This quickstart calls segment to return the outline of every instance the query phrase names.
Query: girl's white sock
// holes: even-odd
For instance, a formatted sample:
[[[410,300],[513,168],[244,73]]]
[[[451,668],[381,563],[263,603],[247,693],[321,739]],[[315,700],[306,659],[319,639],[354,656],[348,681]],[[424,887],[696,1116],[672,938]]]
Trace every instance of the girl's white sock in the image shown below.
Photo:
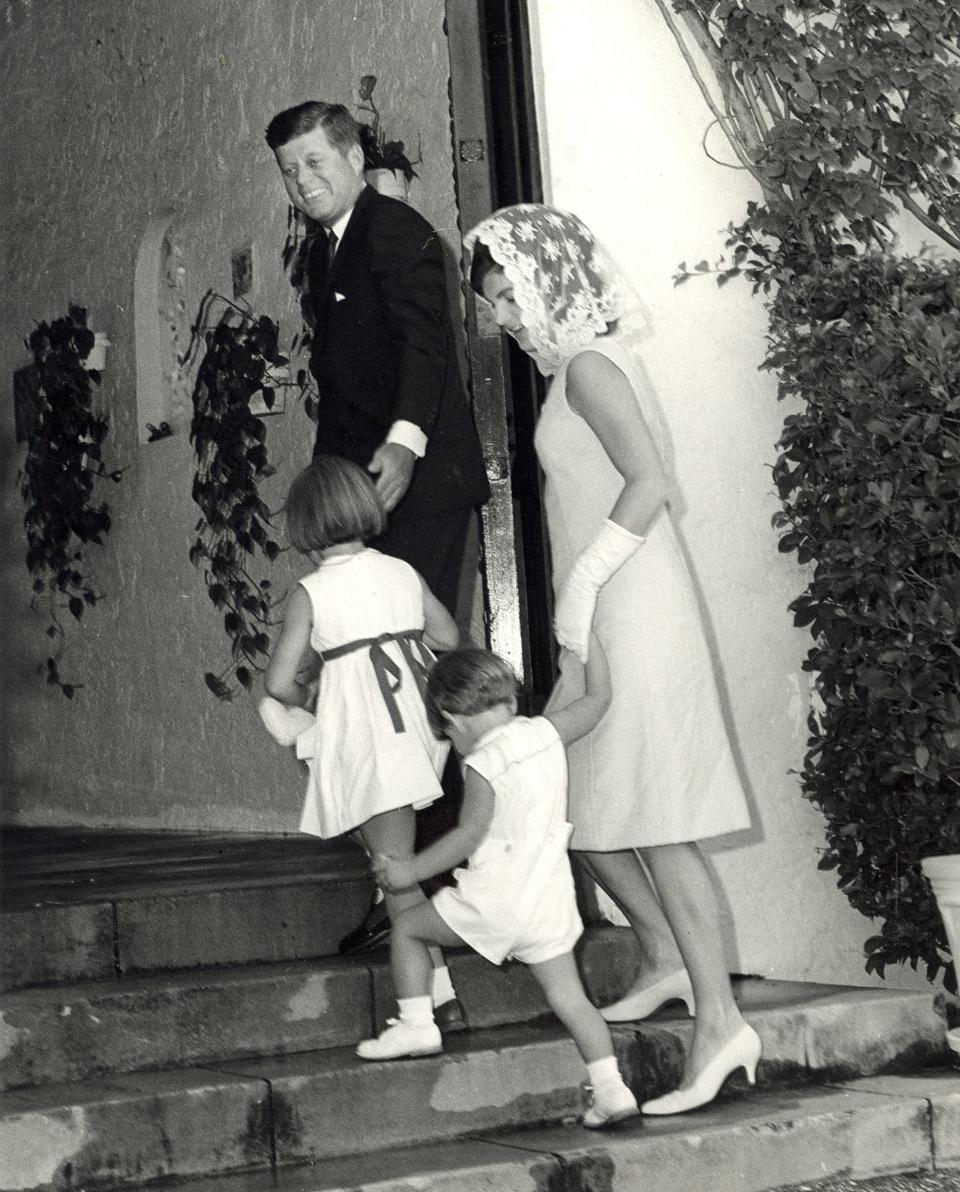
[[[606,1083],[612,1082],[617,1083],[622,1083],[622,1078],[615,1055],[610,1055],[587,1064],[590,1085],[595,1089]]]
[[[408,998],[398,998],[399,1017],[402,1022],[410,1026],[427,1026],[434,1022],[433,1007],[430,995],[425,995]]]
[[[438,1006],[456,997],[449,970],[445,964],[433,969],[432,995],[433,1005]]]

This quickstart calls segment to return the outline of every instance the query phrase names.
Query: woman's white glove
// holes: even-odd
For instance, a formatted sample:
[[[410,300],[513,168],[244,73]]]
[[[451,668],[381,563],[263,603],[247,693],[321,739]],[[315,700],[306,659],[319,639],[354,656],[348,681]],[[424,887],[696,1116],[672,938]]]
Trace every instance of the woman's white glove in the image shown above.
[[[582,551],[573,565],[557,601],[554,622],[555,634],[559,644],[570,650],[585,664],[588,657],[588,641],[600,589],[635,552],[645,539],[633,534],[607,518],[593,542]]]

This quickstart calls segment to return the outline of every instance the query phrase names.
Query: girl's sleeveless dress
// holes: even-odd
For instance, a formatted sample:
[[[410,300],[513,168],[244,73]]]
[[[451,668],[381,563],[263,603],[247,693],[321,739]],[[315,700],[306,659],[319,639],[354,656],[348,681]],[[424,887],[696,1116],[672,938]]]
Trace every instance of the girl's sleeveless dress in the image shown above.
[[[601,589],[593,627],[609,659],[613,692],[610,708],[595,729],[568,750],[570,818],[574,826],[572,849],[607,851],[697,840],[749,827],[750,816],[721,715],[712,663],[693,586],[667,508],[661,508],[646,531],[646,541]],[[535,434],[535,446],[546,478],[545,503],[555,591],[559,592],[578,553],[593,540],[625,484],[589,425],[568,404],[565,391],[568,358],[552,382]],[[628,378],[649,429],[662,454],[664,447],[656,414],[631,354],[614,340],[602,336],[585,349],[606,355]],[[561,684],[552,702],[560,707],[584,687],[581,663],[565,655]]]
[[[319,654],[335,655],[324,660],[320,675],[315,723],[297,738],[297,756],[306,761],[309,775],[300,831],[327,838],[351,831],[376,814],[409,805],[419,808],[431,804],[441,793],[440,778],[449,746],[432,736],[420,689],[434,656],[413,635],[425,626],[420,576],[406,563],[368,548],[354,554],[332,556],[300,581],[309,595],[314,616],[310,644]]]

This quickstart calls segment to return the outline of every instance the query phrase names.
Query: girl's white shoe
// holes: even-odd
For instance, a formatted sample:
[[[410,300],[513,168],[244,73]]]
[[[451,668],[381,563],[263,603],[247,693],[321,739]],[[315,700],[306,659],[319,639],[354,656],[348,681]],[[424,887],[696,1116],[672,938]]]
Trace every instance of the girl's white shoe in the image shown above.
[[[315,716],[302,708],[288,706],[269,696],[265,696],[259,702],[258,711],[268,732],[280,745],[288,747],[294,745],[299,735],[315,723]]]
[[[680,1000],[685,1003],[689,1015],[694,1017],[695,1009],[694,995],[688,974],[683,968],[642,990],[627,995],[611,1005],[601,1009],[601,1015],[606,1021],[615,1023],[641,1020],[650,1016],[666,1003],[672,1000]]]
[[[582,1117],[582,1124],[589,1129],[598,1129],[613,1125],[628,1118],[639,1115],[640,1111],[633,1093],[623,1081],[606,1081],[590,1090],[592,1094],[590,1104]]]
[[[642,1114],[649,1116],[679,1114],[707,1104],[713,1101],[727,1077],[742,1066],[750,1085],[755,1084],[757,1066],[762,1052],[761,1040],[755,1030],[745,1022],[734,1036],[724,1045],[704,1067],[694,1082],[687,1089],[678,1089],[645,1103],[641,1107]]]
[[[387,1027],[377,1038],[361,1041],[356,1048],[356,1053],[360,1058],[368,1060],[386,1060],[398,1058],[433,1055],[442,1052],[442,1037],[439,1029],[434,1022],[414,1025],[398,1019],[388,1019]]]

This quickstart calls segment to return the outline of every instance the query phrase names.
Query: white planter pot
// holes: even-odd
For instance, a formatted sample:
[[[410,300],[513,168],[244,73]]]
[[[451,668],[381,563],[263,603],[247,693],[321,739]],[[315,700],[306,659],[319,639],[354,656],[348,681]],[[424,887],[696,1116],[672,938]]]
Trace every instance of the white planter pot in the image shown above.
[[[924,858],[921,862],[922,870],[932,887],[945,928],[949,946],[955,966],[960,970],[960,854]],[[947,1032],[947,1042],[952,1049],[960,1056],[960,1028]]]

